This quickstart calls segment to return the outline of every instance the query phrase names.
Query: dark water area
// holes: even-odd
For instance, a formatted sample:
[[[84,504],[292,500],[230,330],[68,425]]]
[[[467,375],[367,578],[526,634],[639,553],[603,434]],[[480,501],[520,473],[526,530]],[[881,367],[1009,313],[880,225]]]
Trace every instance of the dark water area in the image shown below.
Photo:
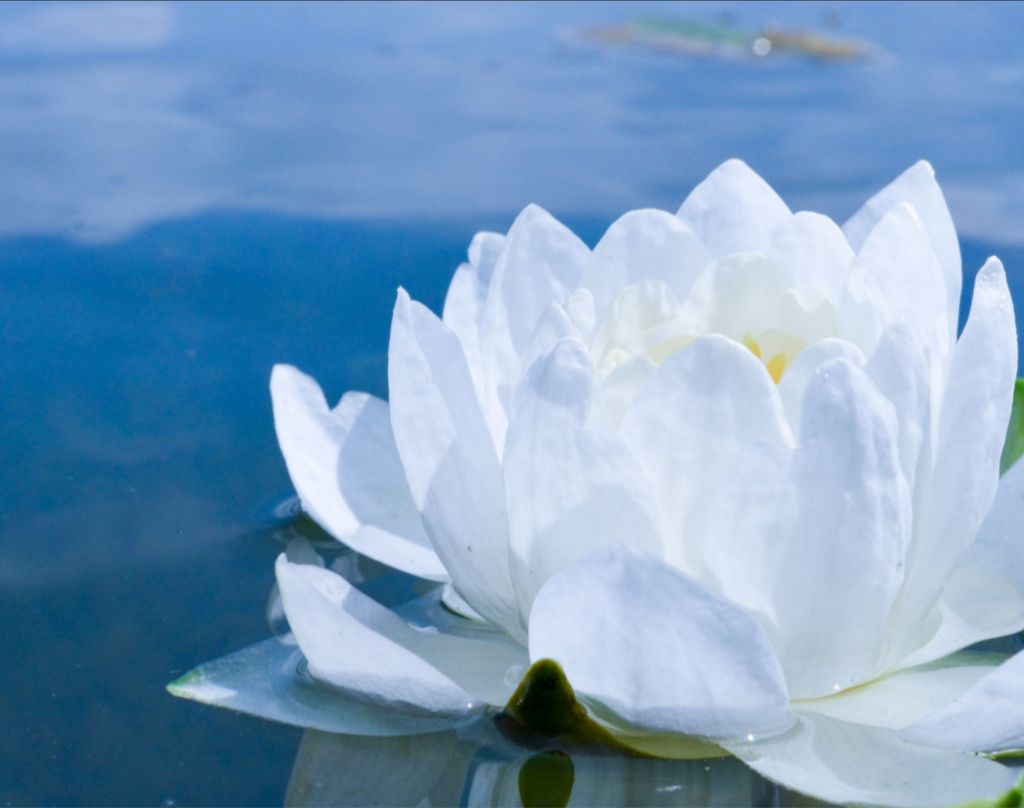
[[[302,783],[289,785],[302,731],[174,699],[163,688],[192,666],[266,638],[274,559],[298,527],[286,509],[291,487],[274,438],[268,384],[273,363],[289,362],[318,378],[332,403],[349,388],[386,396],[386,354],[391,311],[399,285],[438,312],[450,275],[477,229],[505,230],[523,204],[541,202],[593,245],[618,213],[639,206],[676,207],[691,187],[724,158],[742,156],[792,204],[844,218],[869,194],[921,157],[934,163],[961,231],[966,284],[990,253],[1003,257],[1020,314],[1024,305],[1024,62],[1017,42],[1024,20],[1022,4],[792,4],[400,5],[42,5],[0,8],[0,597],[4,661],[0,674],[0,804],[270,804],[311,798]],[[646,13],[758,26],[770,20],[858,38],[874,48],[862,62],[830,63],[794,55],[757,61],[728,55],[684,56],[590,41],[580,33],[590,26],[622,23]],[[307,735],[303,766],[334,766],[348,754]],[[377,594],[400,599],[405,582],[385,577]],[[425,750],[406,757],[432,766]],[[448,784],[460,802],[473,796]]]

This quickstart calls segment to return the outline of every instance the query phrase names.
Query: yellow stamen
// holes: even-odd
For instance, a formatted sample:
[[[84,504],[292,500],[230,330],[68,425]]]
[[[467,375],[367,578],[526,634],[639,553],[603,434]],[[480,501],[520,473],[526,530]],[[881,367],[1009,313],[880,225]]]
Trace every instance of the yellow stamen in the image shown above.
[[[741,340],[742,344],[750,350],[758,359],[762,359],[762,355],[760,347],[757,341],[749,334],[747,334]]]
[[[774,382],[778,384],[787,366],[787,357],[781,353],[777,353],[767,360],[765,364],[768,371]]]

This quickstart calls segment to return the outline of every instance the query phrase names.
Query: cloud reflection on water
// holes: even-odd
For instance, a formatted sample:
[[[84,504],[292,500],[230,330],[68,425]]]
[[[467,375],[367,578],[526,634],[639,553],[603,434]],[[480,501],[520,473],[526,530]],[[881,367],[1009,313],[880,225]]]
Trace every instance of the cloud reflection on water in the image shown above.
[[[1024,6],[989,5],[983,15],[939,5],[924,18],[909,5],[651,4],[384,5],[156,4],[140,6],[99,3],[0,7],[0,146],[5,176],[0,188],[0,234],[53,233],[88,242],[108,241],[159,221],[214,209],[244,209],[323,217],[508,215],[533,200],[562,215],[611,216],[635,206],[670,207],[714,165],[732,155],[745,158],[796,204],[843,217],[864,196],[921,156],[935,163],[964,234],[997,242],[1024,242],[1016,214],[1024,200],[1024,156],[1016,146],[1024,135],[1019,88],[1024,60],[1011,35],[1024,21]],[[750,61],[686,58],[589,42],[582,33],[592,25],[627,21],[643,13],[713,20],[727,10],[742,25],[756,27],[773,20],[792,28],[838,26],[837,33],[876,42],[883,55],[863,63],[827,64],[797,57]]]

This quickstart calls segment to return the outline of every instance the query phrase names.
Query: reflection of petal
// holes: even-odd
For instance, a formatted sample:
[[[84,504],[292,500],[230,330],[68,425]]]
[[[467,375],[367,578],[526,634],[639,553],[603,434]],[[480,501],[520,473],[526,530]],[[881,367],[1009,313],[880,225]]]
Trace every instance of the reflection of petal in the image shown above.
[[[292,771],[285,800],[288,806],[364,806],[368,805],[413,806],[421,804],[431,791],[437,792],[440,780],[449,768],[454,768],[456,777],[445,777],[445,798],[434,792],[429,804],[458,804],[459,790],[451,790],[454,782],[460,790],[464,781],[472,745],[459,742],[455,732],[449,731],[402,737],[374,737],[330,734],[308,729],[304,734]]]
[[[752,744],[727,744],[728,748],[756,771],[784,786],[824,800],[842,803],[869,803],[896,806],[948,805],[1001,795],[1017,781],[1018,772],[980,757],[941,751],[911,744],[901,740],[893,730],[850,723],[818,714],[802,713],[796,727],[782,736]]]
[[[175,696],[229,709],[288,724],[334,732],[355,733],[374,736],[393,736],[432,732],[450,727],[452,720],[438,717],[415,717],[357,702],[332,689],[320,685],[301,672],[302,656],[295,646],[271,639],[202,665],[169,685],[168,690]]]
[[[467,804],[474,806],[526,805],[530,796],[546,795],[550,801],[532,804],[583,806],[690,806],[694,805],[723,806],[776,804],[777,788],[734,757],[711,760],[665,760],[570,750],[562,753],[545,752],[506,759],[484,758],[472,771],[472,778],[466,785]],[[560,795],[565,802],[554,802]]]

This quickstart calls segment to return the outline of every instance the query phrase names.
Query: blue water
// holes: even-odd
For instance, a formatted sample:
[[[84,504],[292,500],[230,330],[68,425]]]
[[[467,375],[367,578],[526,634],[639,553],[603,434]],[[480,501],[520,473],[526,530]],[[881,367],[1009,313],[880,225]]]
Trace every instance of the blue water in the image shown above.
[[[0,5],[0,597],[4,662],[0,672],[0,802],[11,804],[274,804],[285,798],[301,732],[170,698],[163,685],[195,664],[265,638],[273,559],[298,526],[273,513],[291,491],[274,439],[267,386],[272,363],[290,361],[318,377],[331,400],[350,388],[386,395],[386,338],[397,285],[438,310],[451,272],[476,229],[505,229],[523,204],[539,201],[593,243],[620,212],[638,206],[676,207],[692,185],[727,156],[746,158],[797,208],[813,208],[844,219],[870,193],[922,156],[934,163],[961,231],[968,275],[993,251],[1003,256],[1018,300],[1024,301],[1024,67],[1024,4],[903,4],[277,5]],[[732,56],[686,57],[591,41],[581,32],[649,13],[754,27],[769,21],[864,40],[873,50],[862,62],[828,63],[795,55],[757,60]]]

